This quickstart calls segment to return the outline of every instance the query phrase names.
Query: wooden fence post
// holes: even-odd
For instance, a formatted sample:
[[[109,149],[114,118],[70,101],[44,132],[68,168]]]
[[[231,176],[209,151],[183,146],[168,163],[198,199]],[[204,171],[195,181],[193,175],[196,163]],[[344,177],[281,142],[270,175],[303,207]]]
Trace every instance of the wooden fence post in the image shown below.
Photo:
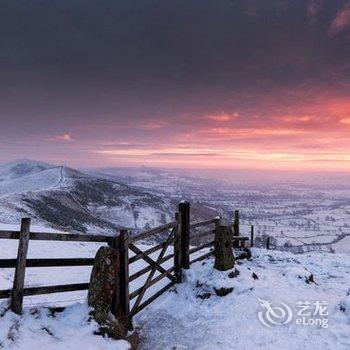
[[[253,247],[254,245],[254,227],[255,226],[251,225],[250,241],[250,247]]]
[[[189,244],[190,246],[190,203],[188,202],[182,202],[179,204],[179,208],[181,223],[181,264],[183,269],[189,269],[190,267]]]
[[[174,251],[174,262],[175,270],[174,272],[177,283],[181,283],[182,281],[182,258],[181,253],[182,255],[181,236],[181,216],[180,212],[175,214],[175,219],[178,223],[175,234]]]
[[[233,233],[234,238],[235,237],[239,236],[239,210],[235,210],[234,213]],[[239,246],[239,242],[235,240],[233,244],[234,248],[238,248]]]
[[[132,321],[130,317],[129,287],[129,256],[128,239],[129,237],[127,229],[122,229],[119,234],[119,236],[113,237],[108,244],[110,247],[118,250],[119,260],[119,267],[118,274],[115,281],[116,285],[114,299],[112,305],[112,313],[117,317],[123,317],[122,322],[124,322],[126,327],[131,330],[132,328]]]
[[[119,304],[120,286],[120,279],[119,275],[120,267],[118,265],[117,274],[115,277],[115,290],[111,307],[111,311],[114,316],[117,317]],[[114,249],[119,249],[119,236],[114,236],[113,238],[112,236],[108,243],[108,246]],[[120,265],[120,261],[118,261],[119,265]]]
[[[220,225],[221,221],[221,219],[222,218],[219,217],[215,218],[215,222],[214,223],[215,227],[214,231],[216,231],[216,228]]]
[[[22,314],[23,296],[23,290],[24,286],[25,276],[26,261],[29,243],[30,233],[30,228],[31,218],[23,218],[21,223],[21,227],[18,246],[17,261],[15,271],[12,293],[11,306],[11,310],[17,314]]]
[[[120,287],[118,308],[127,323],[128,329],[132,329],[132,321],[130,317],[130,311],[129,288],[129,243],[128,238],[129,240],[129,235],[128,230],[124,229],[120,231],[119,240],[119,245],[120,267]]]

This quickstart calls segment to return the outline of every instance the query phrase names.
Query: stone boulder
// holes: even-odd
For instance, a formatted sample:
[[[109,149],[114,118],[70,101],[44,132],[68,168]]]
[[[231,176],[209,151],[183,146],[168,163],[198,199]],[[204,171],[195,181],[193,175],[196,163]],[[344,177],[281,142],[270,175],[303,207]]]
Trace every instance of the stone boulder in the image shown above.
[[[116,283],[119,270],[119,255],[118,251],[109,247],[101,247],[96,254],[95,260],[90,279],[90,285],[88,293],[88,305],[94,309],[93,313],[94,319],[100,324],[107,322],[108,315],[111,308],[116,290]]]
[[[223,225],[216,226],[215,235],[215,248],[214,252],[215,256],[215,263],[214,267],[218,270],[225,271],[232,269],[235,263],[235,259],[233,254],[232,247],[233,232],[231,228]]]

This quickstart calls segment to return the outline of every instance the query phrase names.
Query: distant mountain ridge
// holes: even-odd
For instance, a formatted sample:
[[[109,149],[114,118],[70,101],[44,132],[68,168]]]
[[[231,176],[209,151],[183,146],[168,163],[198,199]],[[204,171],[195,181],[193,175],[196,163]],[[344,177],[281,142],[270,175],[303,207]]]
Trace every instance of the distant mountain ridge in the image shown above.
[[[52,168],[53,166],[49,164],[25,159],[17,160],[11,162],[4,165],[0,165],[0,181],[7,180],[15,179],[15,178],[36,173],[46,169]]]
[[[18,223],[21,217],[26,216],[32,217],[34,221],[57,229],[78,232],[114,233],[122,227],[137,229],[153,227],[172,220],[176,207],[176,202],[164,195],[160,196],[122,183],[109,178],[99,177],[63,166],[59,166],[28,160],[19,160],[0,166],[0,222],[9,224]],[[201,208],[199,218],[206,214],[206,208]],[[208,209],[208,216],[213,212]]]

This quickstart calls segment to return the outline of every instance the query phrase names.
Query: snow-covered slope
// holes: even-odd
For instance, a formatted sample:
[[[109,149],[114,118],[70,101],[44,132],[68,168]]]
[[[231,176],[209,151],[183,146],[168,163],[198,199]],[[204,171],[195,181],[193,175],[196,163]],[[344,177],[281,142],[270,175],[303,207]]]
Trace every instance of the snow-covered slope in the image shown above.
[[[54,167],[42,170],[35,173],[30,173],[25,175],[10,179],[0,181],[0,197],[8,196],[8,195],[49,190],[61,187],[63,179],[63,167]]]
[[[37,173],[43,170],[48,169],[54,167],[51,165],[46,163],[30,160],[25,159],[21,160],[16,160],[12,162],[2,165],[0,165],[0,181],[5,180],[9,180],[28,175]]]
[[[152,227],[171,221],[176,210],[176,202],[166,196],[162,196],[123,184],[114,180],[88,175],[76,170],[62,166],[53,166],[32,161],[18,161],[0,167],[0,223],[11,224],[19,224],[20,218],[24,216],[29,216],[33,218],[35,224],[45,224],[59,230],[68,230],[80,232],[105,233],[114,233],[121,227],[140,229]],[[198,212],[197,219],[213,216],[212,211],[203,207]]]
[[[290,350],[310,349],[315,350],[350,350],[350,259],[348,254],[311,253],[303,255],[254,249],[252,261],[244,261],[234,269],[240,274],[233,278],[233,271],[221,272],[213,269],[213,259],[194,264],[185,275],[185,282],[165,294],[136,317],[136,322],[141,330],[141,335],[144,340],[142,349],[147,350],[180,349],[202,350],[229,349],[252,350],[273,350],[277,349]],[[270,317],[275,324],[269,322],[267,310],[261,303],[270,304],[277,317]],[[223,297],[216,295],[221,288],[232,289],[231,293]],[[298,319],[303,319],[302,314],[306,314],[304,324]],[[265,326],[259,319],[259,313],[265,322]],[[287,312],[285,317],[280,317],[283,311]],[[319,303],[326,306],[318,308]]]
[[[5,169],[3,179],[0,183],[0,222],[9,223],[19,223],[19,218],[25,216],[33,217],[35,222],[46,223],[58,229],[67,229],[84,232],[88,230],[110,232],[114,231],[121,227],[143,228],[148,225],[152,226],[169,219],[170,203],[154,195],[132,189],[125,185],[107,180],[95,178],[70,168],[59,166],[45,167],[31,163],[13,163],[2,168]]]

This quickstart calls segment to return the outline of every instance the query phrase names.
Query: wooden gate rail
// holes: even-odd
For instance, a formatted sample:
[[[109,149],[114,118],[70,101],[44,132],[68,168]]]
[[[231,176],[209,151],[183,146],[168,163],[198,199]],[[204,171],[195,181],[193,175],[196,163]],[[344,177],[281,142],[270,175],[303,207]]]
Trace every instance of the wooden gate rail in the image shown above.
[[[163,242],[145,251],[142,251],[136,247],[132,244],[129,244],[129,248],[132,250],[134,250],[135,255],[129,259],[129,264],[131,264],[149,255],[162,248],[166,243],[167,242]],[[139,251],[136,254],[135,250]],[[132,247],[134,248],[131,248]]]
[[[194,259],[190,260],[190,265],[194,264],[193,263],[201,261],[206,259],[214,255],[214,249],[212,248],[210,251]],[[197,247],[195,248],[193,248],[193,252],[190,253],[194,253],[202,249],[210,247],[215,247],[213,242],[210,242],[203,245],[197,249]]]
[[[194,247],[189,250],[189,253],[192,254],[201,250],[207,248],[211,246],[214,246],[215,242],[216,241],[210,241],[210,242],[202,244],[202,245]]]
[[[138,234],[129,238],[129,243],[135,243],[135,242],[163,232],[173,228],[176,228],[178,224],[178,221],[174,221],[164,225],[145,231]]]
[[[202,238],[207,237],[213,236],[212,240],[203,244],[196,246],[192,248],[189,248],[188,252],[189,256],[202,250],[207,248],[214,247],[214,238],[215,230],[221,219],[220,217],[215,217],[210,219],[209,219],[198,222],[193,223],[189,225],[190,233],[189,241],[191,241]],[[201,261],[214,255],[214,249],[212,249],[204,254],[189,261],[189,266],[196,262]],[[202,231],[197,232],[195,229],[201,228],[205,226],[209,226],[210,225],[214,225],[214,228],[209,229]]]
[[[30,240],[60,241],[83,242],[102,242],[109,243],[115,237],[109,236],[100,235],[96,235],[88,234],[90,235],[80,234],[58,233],[34,232],[30,232],[29,237]],[[0,230],[0,239],[20,239],[20,231],[8,231]]]
[[[142,310],[155,300],[165,292],[175,285],[175,282],[171,282],[165,286],[158,291],[153,295],[150,297],[135,309],[131,315],[131,317],[133,316]]]
[[[211,251],[201,256],[190,261],[190,263],[191,265],[195,263],[206,259],[214,255],[214,250]]]
[[[218,217],[214,217],[216,218],[213,218],[206,220],[198,222],[197,222],[190,224],[190,229],[193,229],[201,226],[205,226],[210,224],[214,224],[219,220],[221,219]]]
[[[162,257],[158,263],[148,256],[144,256],[142,259],[150,265],[136,273],[137,275],[140,271],[145,270],[150,271],[154,268],[160,272],[165,274],[166,270],[162,267],[161,268],[160,264],[174,256],[175,255],[171,254],[170,257],[165,260],[163,259],[166,257]],[[133,245],[129,245],[129,249],[130,249],[135,252],[140,252],[141,250],[135,246]],[[168,278],[175,282],[175,278],[169,273]],[[168,247],[170,243],[175,242],[173,238],[169,244],[165,245],[163,245],[163,249]],[[134,275],[135,277],[135,274],[131,276],[130,275],[129,281]],[[142,276],[143,274],[139,275]]]
[[[61,259],[57,258],[53,259],[51,258],[47,259],[45,258],[43,259],[26,259],[26,263],[25,266],[33,268],[34,267],[54,267],[77,266],[92,266],[94,263],[94,258],[63,258]],[[15,268],[17,263],[17,259],[0,259],[0,268]]]
[[[129,277],[129,280],[130,282],[138,278],[148,272],[151,271],[153,262],[148,266],[138,271]],[[169,260],[174,257],[174,255],[173,253],[167,255],[161,259],[160,264],[161,264]]]
[[[162,279],[166,277],[170,278],[172,280],[171,283],[176,283],[176,279],[170,273],[174,271],[176,267],[175,265],[171,268],[167,270],[160,266],[160,263],[166,252],[171,243],[175,243],[175,237],[178,233],[177,225],[178,227],[178,221],[175,221],[176,225],[171,232],[162,248],[156,261],[148,257],[143,257],[148,263],[152,264],[151,270],[143,286],[139,289],[134,292],[133,295],[129,295],[130,299],[137,296],[137,298],[130,313],[130,317],[133,317],[137,312],[145,307],[141,302],[145,294],[147,289]],[[131,244],[128,248],[132,249],[138,253],[141,251],[138,248]],[[154,278],[156,271],[160,271],[162,273],[160,275]],[[147,299],[144,303],[148,303]]]
[[[192,240],[205,237],[213,235],[215,232],[215,230],[213,229],[205,231],[201,232],[198,232],[190,236],[190,240],[192,241]]]
[[[103,235],[93,235],[62,233],[34,232],[30,232],[30,219],[26,218],[21,221],[21,231],[0,230],[0,239],[14,239],[18,240],[18,246],[17,259],[0,259],[0,268],[15,268],[14,280],[12,289],[0,290],[0,299],[11,298],[11,310],[19,314],[22,312],[23,297],[36,295],[76,291],[87,290],[89,287],[89,283],[68,284],[33,287],[24,287],[25,272],[25,268],[52,267],[81,266],[91,266],[95,263],[93,258],[56,258],[26,259],[30,240],[43,241],[83,242],[89,242],[106,243],[110,244],[115,241],[115,237]]]
[[[53,285],[51,286],[29,287],[27,287],[23,288],[23,296],[30,296],[48,294],[66,292],[86,290],[89,288],[89,283],[80,283],[78,284]],[[12,294],[12,289],[7,289],[9,290],[1,290],[0,293],[0,299],[10,298]]]
[[[150,281],[147,287],[148,288],[150,287],[161,280],[166,277],[173,276],[169,274],[175,270],[175,266],[172,267],[166,270]],[[140,294],[143,288],[144,287],[141,287],[134,291],[135,292],[130,293],[130,300],[134,299],[134,298]],[[174,278],[170,278],[171,281],[175,283],[176,283],[176,280]]]

